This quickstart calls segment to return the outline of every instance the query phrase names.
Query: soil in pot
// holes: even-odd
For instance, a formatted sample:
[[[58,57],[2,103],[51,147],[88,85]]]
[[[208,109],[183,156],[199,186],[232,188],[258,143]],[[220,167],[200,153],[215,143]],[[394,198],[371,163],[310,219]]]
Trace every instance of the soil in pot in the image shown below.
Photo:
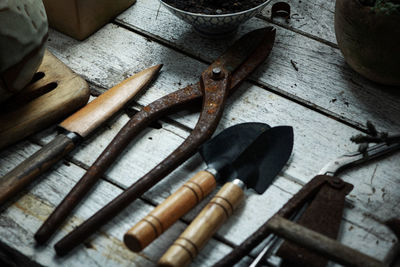
[[[194,13],[199,13],[211,15],[216,15],[234,13],[250,9],[259,5],[265,2],[267,0],[161,0],[164,2],[178,9]]]

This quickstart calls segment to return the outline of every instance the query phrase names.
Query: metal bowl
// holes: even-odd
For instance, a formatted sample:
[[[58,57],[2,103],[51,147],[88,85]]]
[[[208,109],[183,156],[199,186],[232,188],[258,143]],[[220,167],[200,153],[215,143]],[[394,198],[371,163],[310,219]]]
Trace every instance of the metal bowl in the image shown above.
[[[193,13],[178,9],[172,6],[167,4],[161,0],[159,0],[168,10],[179,18],[192,25],[196,31],[202,35],[209,37],[214,37],[216,38],[225,36],[235,32],[240,24],[246,21],[262,11],[262,9],[272,0],[267,0],[263,3],[257,6],[247,10],[239,12],[227,14],[214,15],[210,15],[198,13]]]

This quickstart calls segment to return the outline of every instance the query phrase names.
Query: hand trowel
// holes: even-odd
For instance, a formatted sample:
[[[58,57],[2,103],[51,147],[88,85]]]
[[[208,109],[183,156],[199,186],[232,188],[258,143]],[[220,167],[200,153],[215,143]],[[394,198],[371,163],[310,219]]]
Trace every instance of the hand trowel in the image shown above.
[[[165,231],[180,218],[189,211],[215,189],[217,180],[227,178],[227,166],[239,156],[261,133],[270,128],[267,124],[261,123],[242,123],[228,128],[223,131],[200,147],[198,151],[207,165],[207,169],[199,172],[195,175],[162,203],[134,226],[125,234],[124,241],[128,248],[136,252],[140,251],[148,245]]]
[[[291,154],[293,146],[293,131],[291,126],[279,126],[267,130],[257,137],[253,143],[235,160],[230,164],[231,182],[226,183],[173,244],[162,257],[159,262],[159,266],[186,266],[194,259],[202,248],[212,236],[232,214],[234,210],[244,198],[244,189],[251,188],[260,194],[264,193],[275,177],[281,170],[287,162]]]

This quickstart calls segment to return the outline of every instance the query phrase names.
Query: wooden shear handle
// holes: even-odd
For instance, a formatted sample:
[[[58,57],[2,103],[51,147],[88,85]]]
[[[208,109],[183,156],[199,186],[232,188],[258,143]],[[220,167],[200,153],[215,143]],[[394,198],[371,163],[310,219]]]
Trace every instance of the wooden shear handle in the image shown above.
[[[130,229],[124,236],[124,242],[126,246],[134,252],[138,252],[142,250],[165,231],[179,219],[188,212],[208,195],[216,186],[216,182],[214,176],[209,172],[205,171],[201,171],[197,173],[188,181],[159,205],[145,217]]]
[[[233,183],[226,183],[211,201],[207,205],[181,235],[173,244],[162,257],[159,262],[159,266],[186,266],[194,259],[202,248],[212,236],[229,217],[242,200],[244,196],[243,189]]]

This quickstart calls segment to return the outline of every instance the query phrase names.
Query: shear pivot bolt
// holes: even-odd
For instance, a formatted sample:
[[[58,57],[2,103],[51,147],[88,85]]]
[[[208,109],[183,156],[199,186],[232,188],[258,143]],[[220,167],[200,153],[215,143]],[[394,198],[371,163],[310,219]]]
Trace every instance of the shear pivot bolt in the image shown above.
[[[343,181],[341,179],[335,178],[331,180],[330,181],[331,186],[335,187],[333,188],[337,188],[339,189],[343,187],[344,185]]]
[[[218,67],[214,68],[213,67],[212,74],[212,78],[216,79],[221,77],[222,72],[220,68]]]

